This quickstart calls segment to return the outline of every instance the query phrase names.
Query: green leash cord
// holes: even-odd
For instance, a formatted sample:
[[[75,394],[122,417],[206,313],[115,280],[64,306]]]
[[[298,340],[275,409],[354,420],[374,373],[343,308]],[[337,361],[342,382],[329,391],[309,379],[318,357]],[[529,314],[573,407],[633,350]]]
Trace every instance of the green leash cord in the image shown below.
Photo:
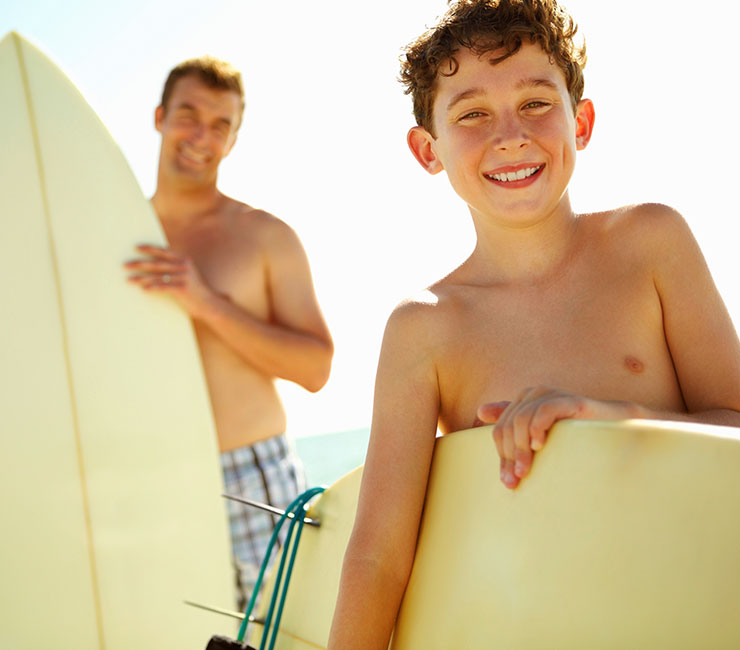
[[[280,531],[286,519],[292,515],[280,560],[270,604],[265,620],[262,637],[259,650],[273,650],[276,641],[290,579],[304,523],[304,518],[308,502],[316,496],[324,491],[325,487],[315,487],[304,492],[293,500],[279,520],[270,538],[266,552],[237,637],[239,642],[243,642],[246,631],[247,624],[255,605],[257,594],[259,593],[268,563]],[[289,547],[290,549],[290,558],[284,580],[283,577]],[[269,645],[265,645],[272,625],[272,632]],[[296,530],[295,540],[291,539]],[[279,592],[280,596],[279,605],[277,601]],[[276,615],[274,608],[278,605]],[[275,620],[273,625],[273,615],[275,615]]]

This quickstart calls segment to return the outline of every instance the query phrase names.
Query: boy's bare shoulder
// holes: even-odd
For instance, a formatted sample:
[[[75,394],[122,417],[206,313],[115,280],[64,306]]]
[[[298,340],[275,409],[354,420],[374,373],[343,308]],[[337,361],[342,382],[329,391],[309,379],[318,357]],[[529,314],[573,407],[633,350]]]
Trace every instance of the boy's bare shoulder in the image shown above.
[[[645,203],[622,207],[617,209],[599,213],[581,215],[580,219],[584,226],[590,241],[598,248],[610,251],[621,256],[628,256],[633,259],[640,257],[651,266],[659,265],[678,250],[696,249],[697,245],[689,227],[683,216],[676,210],[666,205],[657,203]]]
[[[447,340],[459,321],[463,298],[459,295],[464,287],[456,279],[454,272],[425,289],[399,303],[390,315],[385,334],[407,340],[409,345],[430,354]]]
[[[676,210],[666,205],[658,203],[644,203],[626,206],[616,209],[599,213],[581,215],[581,220],[586,222],[589,227],[602,234],[612,236],[616,235],[627,237],[635,236],[640,238],[671,235],[678,236],[688,231],[688,227],[682,215]]]

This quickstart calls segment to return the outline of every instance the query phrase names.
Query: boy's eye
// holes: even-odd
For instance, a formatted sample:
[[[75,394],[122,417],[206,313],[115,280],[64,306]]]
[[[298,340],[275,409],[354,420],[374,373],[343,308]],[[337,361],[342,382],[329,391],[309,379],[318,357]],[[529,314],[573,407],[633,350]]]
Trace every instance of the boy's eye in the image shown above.
[[[538,100],[534,100],[526,103],[523,107],[524,110],[532,110],[545,109],[549,107],[550,103],[543,101]]]
[[[483,116],[485,114],[479,111],[472,111],[470,112],[465,114],[460,118],[461,120],[472,119]]]

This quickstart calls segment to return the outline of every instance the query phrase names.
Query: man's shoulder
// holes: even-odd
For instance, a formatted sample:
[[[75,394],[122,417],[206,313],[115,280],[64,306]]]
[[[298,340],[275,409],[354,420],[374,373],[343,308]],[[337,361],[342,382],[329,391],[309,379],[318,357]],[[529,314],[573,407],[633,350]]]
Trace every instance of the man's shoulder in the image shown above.
[[[266,241],[288,239],[292,240],[297,237],[295,231],[284,221],[268,211],[254,207],[245,203],[229,197],[225,197],[228,203],[225,213],[228,214],[228,220],[234,230],[248,233],[251,238],[260,238]]]

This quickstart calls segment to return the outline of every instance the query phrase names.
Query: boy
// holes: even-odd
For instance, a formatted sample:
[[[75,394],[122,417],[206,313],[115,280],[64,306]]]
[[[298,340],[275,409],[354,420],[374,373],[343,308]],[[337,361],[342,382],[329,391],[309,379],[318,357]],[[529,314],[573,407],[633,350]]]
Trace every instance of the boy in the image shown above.
[[[386,648],[411,568],[437,426],[443,434],[472,426],[476,420],[498,422],[494,432],[504,486],[514,489],[530,469],[533,453],[545,443],[547,431],[559,419],[575,417],[593,419],[662,418],[740,425],[740,343],[698,248],[681,216],[663,205],[639,205],[597,214],[575,215],[567,191],[577,152],[587,146],[595,123],[592,101],[582,98],[585,52],[574,46],[575,25],[554,0],[462,0],[452,5],[439,24],[407,48],[401,76],[414,100],[416,125],[407,138],[414,157],[431,175],[445,170],[455,191],[468,204],[478,239],[471,257],[416,299],[401,304],[389,318],[379,363],[371,438],[353,533],[345,557],[329,648]]]

